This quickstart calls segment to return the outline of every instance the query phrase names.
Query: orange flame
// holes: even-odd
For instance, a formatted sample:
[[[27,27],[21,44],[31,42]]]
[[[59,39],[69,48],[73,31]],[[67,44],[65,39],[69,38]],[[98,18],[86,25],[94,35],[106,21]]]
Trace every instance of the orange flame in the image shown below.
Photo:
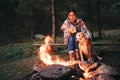
[[[39,49],[40,51],[39,56],[42,61],[46,64],[49,65],[56,64],[60,64],[65,66],[69,66],[72,65],[77,64],[77,61],[66,61],[58,56],[52,55],[53,53],[52,54],[52,49],[51,44],[53,43],[53,39],[49,36],[46,36],[44,40],[45,45],[44,43]]]
[[[92,78],[95,74],[94,72],[86,72],[83,74],[86,79],[88,78]]]

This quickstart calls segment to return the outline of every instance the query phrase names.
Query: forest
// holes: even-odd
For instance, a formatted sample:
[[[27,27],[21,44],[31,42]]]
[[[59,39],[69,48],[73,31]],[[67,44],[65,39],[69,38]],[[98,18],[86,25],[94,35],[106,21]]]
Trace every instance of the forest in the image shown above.
[[[52,23],[52,1],[50,0],[0,0],[0,18],[0,28],[1,26],[0,33],[0,44],[5,44],[18,42],[26,39],[30,39],[34,38],[34,35],[37,34],[48,35],[52,35]],[[118,0],[75,0],[68,0],[70,1],[64,0],[55,0],[54,3],[54,7],[55,24],[54,35],[57,36],[62,36],[62,31],[61,33],[60,28],[63,22],[66,18],[67,11],[72,8],[74,8],[77,12],[79,18],[82,18],[85,23],[89,29],[91,33],[93,38],[94,38],[94,32],[97,32],[97,36],[100,38],[104,37],[103,32],[101,31],[107,30],[120,29],[120,14],[119,16],[120,10],[120,1]]]
[[[42,79],[40,75],[39,74],[39,70],[42,71],[42,69],[46,67],[48,65],[41,61],[39,54],[41,46],[44,42],[44,36],[49,35],[54,39],[55,43],[52,45],[58,45],[51,49],[53,49],[54,53],[52,53],[52,57],[56,56],[59,61],[58,56],[64,60],[68,60],[69,62],[69,57],[67,49],[67,46],[63,44],[63,33],[60,29],[64,21],[67,17],[67,11],[71,9],[75,9],[77,13],[77,16],[83,20],[85,24],[88,28],[92,37],[93,45],[97,55],[103,58],[102,59],[101,61],[97,60],[96,59],[95,64],[91,67],[96,66],[96,63],[102,63],[106,65],[108,65],[115,69],[117,74],[115,76],[111,75],[109,76],[114,78],[100,79],[79,79],[82,78],[77,76],[79,75],[73,75],[74,79],[70,75],[69,79],[63,78],[65,79],[52,79],[55,80],[120,80],[120,0],[0,0],[0,80],[45,80],[47,79]],[[57,73],[56,68],[52,69],[47,70],[47,71],[51,70],[51,72],[54,71]],[[89,71],[98,69],[99,65],[98,64],[96,69],[95,68],[90,70]],[[104,72],[105,72],[106,68],[104,69],[104,67],[103,70],[99,70]],[[89,68],[92,66],[88,66],[85,68]],[[60,68],[58,72],[62,70],[62,68]],[[114,74],[114,70],[113,72],[109,70],[110,72]],[[34,36],[39,35],[37,38]],[[51,62],[48,60],[47,58],[48,62]],[[57,65],[57,67],[61,67],[59,66]],[[108,66],[107,69],[109,68]],[[93,73],[94,75],[94,70]],[[50,74],[45,74],[48,75]]]

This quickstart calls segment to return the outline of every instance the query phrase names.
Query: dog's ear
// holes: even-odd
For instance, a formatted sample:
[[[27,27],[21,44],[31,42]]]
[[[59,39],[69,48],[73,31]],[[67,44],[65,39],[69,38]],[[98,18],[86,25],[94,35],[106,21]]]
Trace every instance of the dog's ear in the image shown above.
[[[86,38],[86,37],[85,33],[82,33],[82,38]]]

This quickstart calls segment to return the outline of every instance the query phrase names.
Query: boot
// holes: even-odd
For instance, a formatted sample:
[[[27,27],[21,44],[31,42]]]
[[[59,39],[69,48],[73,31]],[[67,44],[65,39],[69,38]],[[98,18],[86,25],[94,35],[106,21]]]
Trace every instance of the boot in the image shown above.
[[[75,54],[75,56],[76,54],[75,59],[79,61],[80,59],[79,55],[79,51],[80,50],[76,49]]]

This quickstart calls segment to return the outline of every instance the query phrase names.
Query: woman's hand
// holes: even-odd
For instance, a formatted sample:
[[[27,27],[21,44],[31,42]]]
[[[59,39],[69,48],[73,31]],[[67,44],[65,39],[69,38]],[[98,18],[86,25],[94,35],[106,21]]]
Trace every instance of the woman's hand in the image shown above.
[[[77,32],[75,27],[70,27],[69,30],[70,33],[73,34]]]

